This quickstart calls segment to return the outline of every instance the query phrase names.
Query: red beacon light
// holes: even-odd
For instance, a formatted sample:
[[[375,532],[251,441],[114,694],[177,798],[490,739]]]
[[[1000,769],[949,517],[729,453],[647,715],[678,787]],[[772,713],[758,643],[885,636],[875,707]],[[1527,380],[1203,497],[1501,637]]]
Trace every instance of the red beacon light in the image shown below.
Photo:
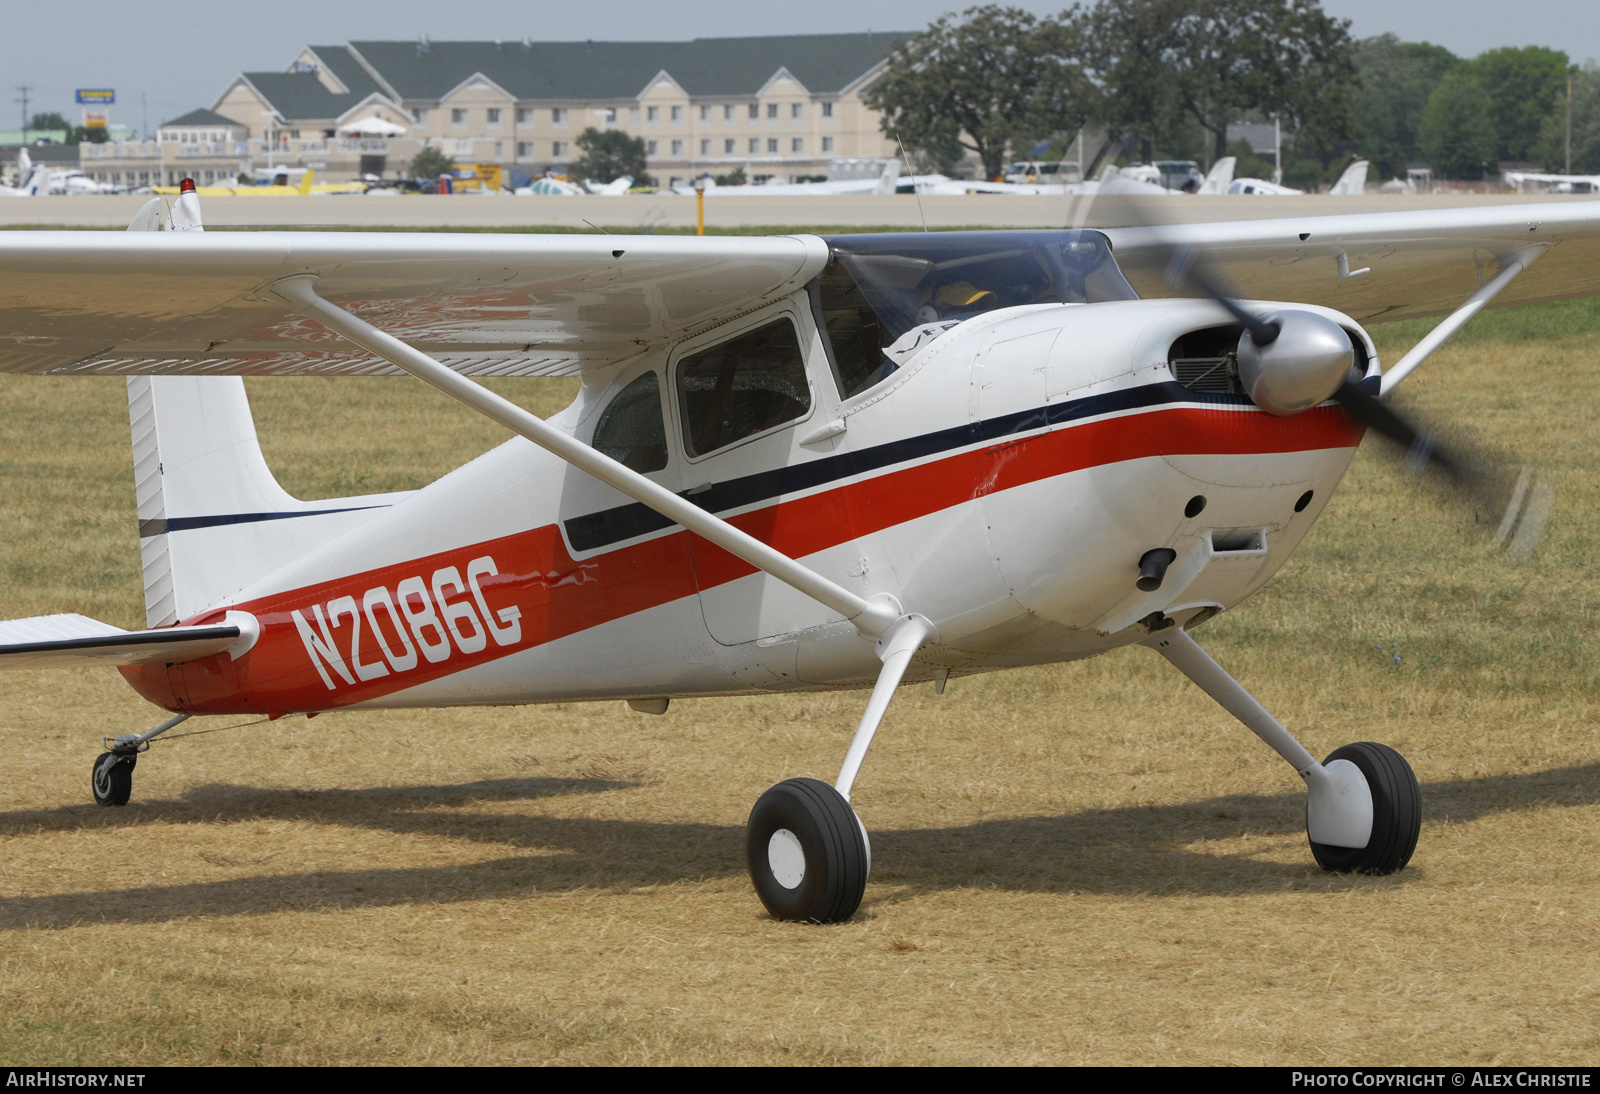
[[[196,184],[192,178],[186,177],[180,181],[180,194],[192,193],[196,191]]]

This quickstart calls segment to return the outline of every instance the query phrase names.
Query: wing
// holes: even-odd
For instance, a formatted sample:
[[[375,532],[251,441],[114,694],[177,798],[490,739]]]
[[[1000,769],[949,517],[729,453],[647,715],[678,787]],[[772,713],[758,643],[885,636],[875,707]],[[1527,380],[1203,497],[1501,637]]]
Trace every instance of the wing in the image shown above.
[[[1258,299],[1313,303],[1334,307],[1363,322],[1437,315],[1453,311],[1490,279],[1510,257],[1531,248],[1546,252],[1495,299],[1496,306],[1600,294],[1600,201],[1569,201],[1367,214],[1295,217],[1237,222],[1108,229],[1119,265],[1142,296],[1174,296],[1162,277],[1174,245],[1199,247],[1242,296]]]
[[[265,290],[278,278],[307,272],[319,277],[317,293],[463,373],[495,375],[570,375],[624,360],[782,297],[821,272],[828,250],[816,237],[552,236],[406,233],[152,232],[0,232],[0,371],[47,373],[393,374],[396,369],[268,297]]]
[[[129,632],[81,615],[61,614],[0,622],[0,669],[116,665],[183,661],[218,653],[241,642],[245,630],[236,622]]]

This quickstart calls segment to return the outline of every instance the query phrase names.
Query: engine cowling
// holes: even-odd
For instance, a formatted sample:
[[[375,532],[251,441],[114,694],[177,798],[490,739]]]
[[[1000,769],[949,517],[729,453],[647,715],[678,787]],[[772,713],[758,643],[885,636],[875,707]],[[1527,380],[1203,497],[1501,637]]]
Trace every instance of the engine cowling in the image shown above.
[[[1257,406],[1273,415],[1286,416],[1301,412],[1330,398],[1349,374],[1356,356],[1349,334],[1334,321],[1317,313],[1294,310],[1269,316],[1266,323],[1276,325],[1279,333],[1270,341],[1260,344],[1248,329],[1240,338],[1237,353],[1239,380]]]

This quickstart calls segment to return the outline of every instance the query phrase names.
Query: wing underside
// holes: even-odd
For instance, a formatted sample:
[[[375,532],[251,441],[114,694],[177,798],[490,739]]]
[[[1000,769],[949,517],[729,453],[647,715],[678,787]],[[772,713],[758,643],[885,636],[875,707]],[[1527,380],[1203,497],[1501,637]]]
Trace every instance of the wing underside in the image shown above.
[[[268,287],[283,276],[316,275],[319,294],[459,371],[479,375],[570,375],[609,366],[792,293],[821,270],[827,247],[816,237],[711,238],[343,233],[221,233],[16,232],[0,234],[0,372],[200,374],[393,374],[397,370],[267,296]]]

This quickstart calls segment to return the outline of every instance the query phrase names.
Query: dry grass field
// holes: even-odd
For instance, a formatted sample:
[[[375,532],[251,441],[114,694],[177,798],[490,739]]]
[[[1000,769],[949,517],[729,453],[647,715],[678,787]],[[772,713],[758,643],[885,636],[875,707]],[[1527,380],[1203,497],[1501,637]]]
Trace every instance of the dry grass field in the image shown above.
[[[603,705],[330,715],[241,728],[202,718],[183,728],[220,731],[159,742],[140,762],[128,808],[94,807],[87,780],[100,739],[159,719],[110,672],[12,672],[0,678],[0,732],[8,747],[0,798],[0,1064],[341,1063],[1592,1063],[1600,1054],[1600,858],[1600,747],[1594,698],[1600,309],[1586,301],[1486,315],[1407,383],[1404,401],[1546,467],[1561,491],[1547,538],[1532,563],[1514,568],[1488,551],[1483,526],[1417,489],[1371,440],[1305,546],[1264,593],[1195,634],[1319,755],[1353,739],[1387,741],[1407,754],[1423,783],[1426,822],[1411,868],[1392,878],[1327,876],[1314,867],[1303,832],[1303,793],[1291,770],[1151,652],[1134,649],[1094,661],[902,690],[856,787],[876,860],[863,909],[849,924],[824,928],[771,922],[742,870],[743,820],[762,789],[791,774],[834,776],[865,696],[858,694],[680,702],[659,719]],[[122,381],[1,377],[0,398],[0,618],[76,609],[129,627],[143,620]],[[493,428],[408,380],[253,381],[267,455],[291,490],[310,496],[415,486],[499,440]],[[570,396],[570,386],[506,381],[499,388],[546,412]],[[1375,328],[1390,361],[1425,325]]]

